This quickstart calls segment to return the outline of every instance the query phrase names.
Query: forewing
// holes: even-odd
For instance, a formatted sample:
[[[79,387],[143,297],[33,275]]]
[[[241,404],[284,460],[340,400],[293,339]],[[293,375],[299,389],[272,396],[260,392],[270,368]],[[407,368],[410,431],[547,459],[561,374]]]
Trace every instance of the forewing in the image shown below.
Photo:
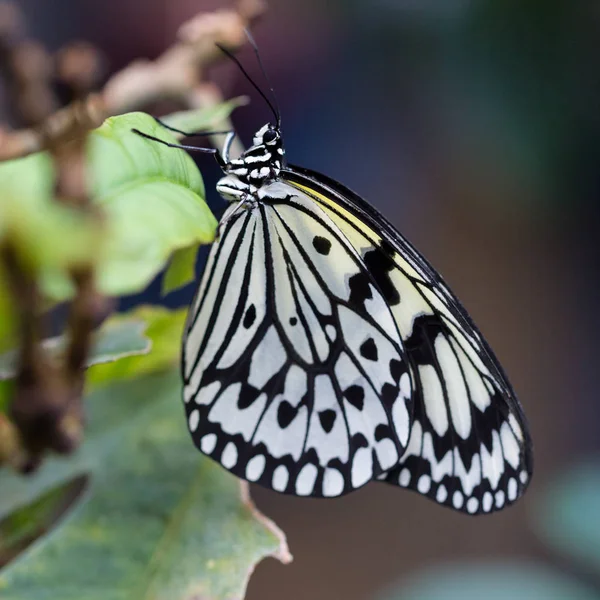
[[[198,448],[240,477],[288,494],[336,497],[357,488],[394,466],[407,446],[410,427],[410,377],[399,334],[390,310],[356,252],[323,211],[301,194],[289,201],[290,186],[278,183],[262,189],[262,201],[247,209],[228,209],[219,239],[214,245],[189,317],[183,344],[184,398],[190,432]]]
[[[374,209],[352,192],[319,174],[294,167],[282,175],[286,181],[313,198],[357,249],[389,306],[401,334],[412,373],[414,412],[409,444],[398,465],[379,477],[383,481],[415,490],[442,504],[472,514],[497,510],[514,501],[524,492],[532,473],[531,443],[524,415],[514,393],[494,355],[459,302],[427,261]]]

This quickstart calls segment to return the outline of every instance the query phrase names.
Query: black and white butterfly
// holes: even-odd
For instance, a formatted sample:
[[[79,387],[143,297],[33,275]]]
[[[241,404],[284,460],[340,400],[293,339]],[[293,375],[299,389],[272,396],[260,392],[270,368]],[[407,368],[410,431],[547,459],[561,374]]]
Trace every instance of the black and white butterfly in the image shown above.
[[[489,513],[509,505],[524,493],[532,474],[531,441],[523,411],[498,361],[456,297],[433,268],[394,227],[367,202],[338,183],[318,173],[286,164],[282,142],[279,112],[259,89],[277,119],[258,130],[250,148],[238,159],[229,158],[230,134],[218,159],[225,173],[216,188],[230,204],[223,218],[189,314],[183,342],[184,401],[190,433],[198,448],[239,477],[287,494],[317,497],[338,497],[375,480],[413,489],[443,505],[471,514]]]

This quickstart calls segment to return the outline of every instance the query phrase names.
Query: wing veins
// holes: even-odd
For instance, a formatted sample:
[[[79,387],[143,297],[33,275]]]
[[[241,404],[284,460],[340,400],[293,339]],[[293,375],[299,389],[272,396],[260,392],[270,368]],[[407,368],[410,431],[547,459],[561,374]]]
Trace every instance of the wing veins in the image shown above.
[[[358,314],[356,310],[344,299],[333,295],[316,269],[312,272],[318,280],[326,294],[337,303]],[[364,319],[372,326],[394,346],[398,350],[398,344],[394,341],[382,327],[374,320],[368,312],[358,315]],[[279,214],[277,213],[282,224],[294,242],[303,259],[308,263],[312,262],[291,229],[285,222]],[[361,258],[355,253],[354,258],[358,263],[358,267],[360,271],[368,275],[370,282],[381,295],[379,287],[364,264]],[[315,218],[323,226],[340,241],[338,235],[329,226]],[[304,210],[303,207],[294,205],[294,207],[311,217],[315,216],[309,211]],[[400,341],[402,338],[399,331],[397,331]],[[398,351],[399,355],[402,356],[402,352]]]

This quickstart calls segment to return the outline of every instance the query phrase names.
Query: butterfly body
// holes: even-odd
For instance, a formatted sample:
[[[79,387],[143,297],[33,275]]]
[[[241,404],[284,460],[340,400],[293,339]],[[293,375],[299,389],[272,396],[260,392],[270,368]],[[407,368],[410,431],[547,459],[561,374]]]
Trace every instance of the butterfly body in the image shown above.
[[[225,173],[216,188],[231,204],[224,216],[188,318],[183,345],[184,399],[190,432],[198,448],[238,476],[281,492],[302,496],[335,497],[352,491],[375,479],[417,491],[439,503],[470,514],[488,513],[511,503],[524,493],[532,472],[531,443],[524,415],[500,365],[460,303],[425,259],[375,209],[351,191],[323,175],[285,164],[279,126],[267,124],[255,134],[253,146],[237,159],[229,159],[227,142],[221,162]]]

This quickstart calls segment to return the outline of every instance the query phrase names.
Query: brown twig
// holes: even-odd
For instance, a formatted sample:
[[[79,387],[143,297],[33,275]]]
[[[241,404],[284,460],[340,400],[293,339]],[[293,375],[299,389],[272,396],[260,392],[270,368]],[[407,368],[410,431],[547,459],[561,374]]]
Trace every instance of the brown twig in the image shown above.
[[[100,55],[93,47],[80,43],[69,46],[51,58],[38,43],[23,40],[22,22],[0,2],[0,65],[8,76],[13,104],[18,108],[19,120],[31,127],[15,131],[0,131],[0,160],[21,157],[40,150],[47,150],[53,158],[55,167],[55,200],[93,216],[101,227],[102,217],[89,198],[85,162],[85,143],[89,132],[100,125],[106,117],[143,108],[166,99],[174,99],[189,109],[216,105],[222,101],[219,89],[204,79],[206,67],[222,56],[215,43],[234,49],[246,42],[245,28],[263,12],[265,6],[261,0],[238,0],[236,9],[198,15],[180,27],[177,42],[154,61],[138,61],[111,77],[100,92],[90,93],[97,82],[102,70]],[[76,289],[68,320],[69,345],[63,362],[56,364],[45,353],[40,343],[43,338],[40,295],[35,272],[28,268],[10,240],[0,240],[0,255],[18,308],[21,328],[19,368],[10,413],[29,458],[26,469],[34,468],[48,449],[67,453],[78,445],[83,433],[83,412],[81,402],[83,392],[85,366],[94,328],[110,313],[111,303],[97,292],[95,285],[95,264],[79,264],[70,274]],[[54,110],[58,101],[50,86],[50,76],[56,76],[68,89],[74,100],[65,108]],[[227,129],[232,126],[227,122],[214,125]]]
[[[63,440],[57,438],[55,423],[60,420],[64,410],[65,389],[57,365],[51,362],[39,343],[43,336],[43,323],[39,309],[39,294],[34,271],[30,265],[26,265],[9,238],[4,241],[0,250],[0,255],[11,293],[19,309],[20,348],[19,365],[14,394],[9,413],[18,430],[24,447],[29,455],[29,459],[23,469],[30,470],[36,465],[46,448],[60,450],[64,448]]]
[[[206,67],[222,57],[216,42],[235,50],[246,42],[244,30],[264,11],[264,4],[258,0],[238,0],[235,9],[200,14],[181,26],[176,43],[155,60],[138,60],[110,78],[99,94],[89,96],[81,103],[71,104],[58,113],[51,115],[37,127],[13,132],[5,132],[0,138],[0,161],[21,157],[48,148],[54,141],[54,137],[78,137],[99,125],[105,118],[133,110],[138,110],[164,99],[177,99],[190,108],[198,105],[192,101],[191,90],[198,96],[204,86],[213,87],[204,80]]]

